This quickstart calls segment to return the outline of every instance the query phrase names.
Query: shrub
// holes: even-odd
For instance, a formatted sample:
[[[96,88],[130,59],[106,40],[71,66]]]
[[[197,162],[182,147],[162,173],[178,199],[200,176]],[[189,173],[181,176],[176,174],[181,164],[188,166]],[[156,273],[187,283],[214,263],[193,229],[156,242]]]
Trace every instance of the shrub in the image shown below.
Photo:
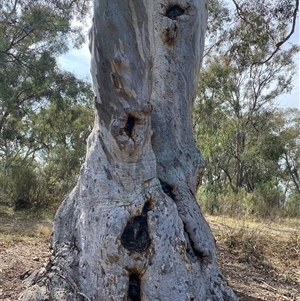
[[[264,183],[253,191],[248,193],[244,188],[240,188],[233,190],[230,186],[224,187],[222,191],[218,192],[215,191],[210,187],[203,185],[199,190],[197,196],[198,201],[203,211],[210,214],[225,215],[234,217],[245,216],[252,216],[258,218],[273,218],[276,216],[284,216],[284,208],[283,203],[284,197],[279,188],[271,185],[271,183]],[[289,207],[296,206],[300,202],[291,202]]]

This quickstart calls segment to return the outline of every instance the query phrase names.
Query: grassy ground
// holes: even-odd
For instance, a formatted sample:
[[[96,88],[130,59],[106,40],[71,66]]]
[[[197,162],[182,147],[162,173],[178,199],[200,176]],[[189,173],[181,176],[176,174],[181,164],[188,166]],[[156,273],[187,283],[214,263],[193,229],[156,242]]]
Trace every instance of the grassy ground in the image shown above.
[[[280,219],[271,222],[265,221],[238,219],[216,216],[206,216],[216,239],[218,253],[218,262],[224,275],[238,296],[241,301],[281,301],[285,300],[300,301],[300,221],[295,219]],[[0,205],[0,300],[7,301],[17,300],[17,296],[24,288],[22,280],[35,269],[46,263],[49,255],[48,248],[52,227],[53,213],[39,211],[15,212],[10,208]]]
[[[214,216],[206,216],[217,242],[219,263],[223,272],[241,300],[300,300],[300,220],[294,219],[278,219],[274,221],[262,221],[247,219],[235,219],[226,217]]]
[[[45,211],[15,211],[10,207],[0,205],[0,243],[2,244],[16,242],[25,242],[29,238],[49,237],[51,230],[54,213]]]

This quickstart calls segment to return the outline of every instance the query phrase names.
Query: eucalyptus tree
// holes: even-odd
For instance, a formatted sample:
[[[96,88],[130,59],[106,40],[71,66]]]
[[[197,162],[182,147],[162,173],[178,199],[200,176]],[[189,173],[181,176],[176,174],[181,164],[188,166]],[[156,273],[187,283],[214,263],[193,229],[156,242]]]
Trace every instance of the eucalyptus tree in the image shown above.
[[[37,207],[43,205],[60,204],[64,196],[73,188],[77,181],[81,165],[84,161],[86,149],[86,140],[92,129],[94,116],[93,111],[93,94],[88,85],[86,91],[81,90],[82,97],[76,96],[75,99],[66,97],[57,102],[53,102],[32,116],[28,122],[28,127],[31,131],[27,138],[31,143],[31,149],[39,149],[35,153],[35,160],[40,170],[38,180],[45,183],[46,188],[43,196],[40,201],[28,200],[29,204]]]
[[[256,143],[267,138],[268,128],[268,119],[273,117],[278,96],[291,91],[296,73],[295,55],[299,52],[299,46],[286,43],[293,33],[299,7],[299,1],[273,1],[265,0],[253,1],[233,0],[228,2],[215,0],[210,3],[210,16],[207,35],[208,42],[205,53],[204,67],[201,72],[199,89],[194,117],[194,125],[197,130],[199,146],[203,149],[208,171],[206,177],[207,183],[224,187],[226,182],[236,192],[240,187],[252,192],[260,183],[270,181],[272,176],[278,171],[279,157],[270,156],[266,159],[262,151],[254,148]],[[231,10],[228,3],[233,4]]]
[[[87,155],[76,187],[62,204],[56,215],[52,243],[52,255],[47,266],[30,277],[29,281],[32,285],[22,295],[21,300],[152,300],[237,300],[220,272],[216,262],[215,243],[211,231],[196,202],[195,194],[204,170],[203,159],[194,142],[191,117],[203,51],[207,14],[207,0],[179,1],[175,4],[170,0],[159,1],[103,0],[94,2],[94,13],[93,24],[90,34],[90,48],[92,56],[92,72],[95,95],[96,117],[93,131],[89,137]]]
[[[292,192],[298,196],[300,193],[300,146],[299,148],[300,136],[299,126],[300,120],[300,114],[298,109],[285,109],[277,112],[276,117],[274,120],[274,126],[273,137],[275,137],[272,142],[280,149],[279,153],[280,159],[280,166],[283,173],[281,179],[284,184],[288,193]],[[273,147],[272,147],[272,149],[277,149]]]
[[[5,0],[0,2],[0,132],[0,173],[1,188],[8,179],[11,168],[24,168],[37,157],[37,153],[47,149],[47,142],[36,138],[42,130],[32,123],[38,119],[43,120],[45,111],[53,104],[60,106],[64,101],[72,99],[74,103],[85,98],[85,103],[90,91],[89,84],[83,80],[78,80],[73,74],[60,70],[57,58],[71,47],[78,47],[84,42],[83,26],[77,26],[79,20],[83,21],[89,10],[89,1],[81,0],[74,1],[68,0],[60,1],[52,0],[48,1],[40,0]]]
[[[81,18],[87,13],[88,8],[85,3],[87,1],[46,1],[40,0],[36,1],[26,0],[27,1],[17,0],[11,1],[3,0],[0,5],[1,12],[0,23],[0,92],[1,108],[0,131],[1,134],[6,131],[7,124],[10,122],[10,118],[24,117],[27,111],[32,107],[37,108],[46,99],[55,94],[60,96],[64,93],[70,93],[72,88],[75,93],[76,83],[70,74],[61,72],[58,68],[56,58],[60,55],[66,52],[71,45],[79,47],[85,39],[82,33],[82,28],[71,25],[72,19]]]

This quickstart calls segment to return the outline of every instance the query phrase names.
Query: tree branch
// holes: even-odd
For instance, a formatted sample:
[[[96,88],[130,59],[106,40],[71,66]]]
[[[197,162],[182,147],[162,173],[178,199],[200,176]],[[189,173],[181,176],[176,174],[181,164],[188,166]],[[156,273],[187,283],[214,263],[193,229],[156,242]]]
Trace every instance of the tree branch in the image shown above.
[[[7,23],[9,19],[16,10],[16,6],[17,6],[19,0],[15,0],[13,7],[11,11],[3,21],[0,21],[6,23]]]
[[[280,41],[275,45],[275,49],[268,58],[263,61],[261,61],[253,62],[252,65],[263,64],[269,62],[280,49],[281,46],[290,39],[290,38],[294,33],[296,24],[298,9],[299,11],[299,0],[295,0],[295,8],[292,15],[293,16],[292,27],[289,33],[284,39]],[[237,0],[232,0],[236,8],[236,11],[239,17],[245,22],[249,23],[246,19],[245,17],[242,9],[236,1]]]

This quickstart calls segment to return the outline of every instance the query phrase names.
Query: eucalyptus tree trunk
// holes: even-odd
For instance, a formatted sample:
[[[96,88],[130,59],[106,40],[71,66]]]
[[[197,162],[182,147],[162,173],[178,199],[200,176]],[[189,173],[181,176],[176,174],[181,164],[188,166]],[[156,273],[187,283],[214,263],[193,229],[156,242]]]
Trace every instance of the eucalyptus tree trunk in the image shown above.
[[[120,0],[95,0],[93,24],[90,34],[90,49],[92,56],[92,72],[95,95],[96,116],[94,128],[89,138],[86,158],[76,187],[59,208],[55,218],[52,242],[52,255],[47,266],[33,274],[28,281],[29,287],[19,299],[28,301],[39,300],[118,301],[122,300],[141,301],[176,301],[237,300],[221,274],[216,263],[215,244],[210,228],[202,215],[195,196],[204,168],[203,159],[194,142],[191,118],[203,48],[207,14],[207,0],[150,1]]]

